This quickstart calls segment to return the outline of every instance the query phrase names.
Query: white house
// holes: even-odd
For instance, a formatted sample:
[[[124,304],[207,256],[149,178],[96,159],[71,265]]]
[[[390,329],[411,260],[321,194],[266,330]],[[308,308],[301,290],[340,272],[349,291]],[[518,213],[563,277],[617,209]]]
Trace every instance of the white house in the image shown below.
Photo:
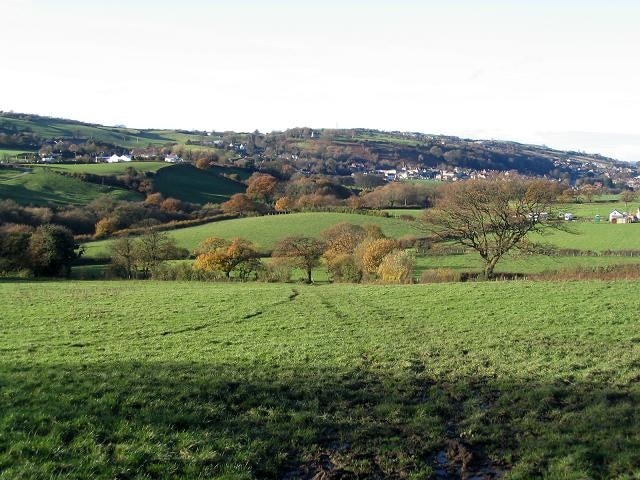
[[[168,163],[180,163],[184,161],[178,156],[174,154],[170,154],[170,155],[165,156],[164,161]]]
[[[131,156],[123,155],[119,156],[115,154],[114,154],[109,157],[106,160],[107,163],[132,162],[132,158]]]
[[[627,215],[616,210],[615,210],[609,214],[609,222],[613,224],[623,224],[627,223]]]

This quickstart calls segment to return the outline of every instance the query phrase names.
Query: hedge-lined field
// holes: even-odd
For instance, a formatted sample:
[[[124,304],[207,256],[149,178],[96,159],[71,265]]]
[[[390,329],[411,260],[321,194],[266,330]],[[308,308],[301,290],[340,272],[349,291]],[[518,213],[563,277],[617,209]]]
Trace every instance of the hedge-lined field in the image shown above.
[[[635,478],[640,464],[640,363],[640,341],[637,314],[628,301],[640,285],[636,282],[493,282],[415,286],[292,285],[149,282],[50,282],[1,283],[3,321],[0,327],[0,478],[301,478],[323,473],[329,478],[445,478],[445,469],[456,475],[504,474],[506,478]]]
[[[176,239],[179,246],[192,250],[201,242],[212,235],[230,239],[236,237],[242,237],[254,242],[259,249],[267,250],[272,249],[279,239],[291,235],[301,235],[317,237],[326,229],[338,223],[345,222],[357,224],[372,224],[379,225],[385,234],[392,237],[399,238],[405,235],[416,235],[420,233],[413,223],[394,218],[390,218],[368,215],[326,212],[309,212],[281,215],[274,215],[233,219],[170,231],[169,235]],[[86,256],[90,258],[103,258],[109,256],[109,246],[113,240],[104,240],[85,244]]]

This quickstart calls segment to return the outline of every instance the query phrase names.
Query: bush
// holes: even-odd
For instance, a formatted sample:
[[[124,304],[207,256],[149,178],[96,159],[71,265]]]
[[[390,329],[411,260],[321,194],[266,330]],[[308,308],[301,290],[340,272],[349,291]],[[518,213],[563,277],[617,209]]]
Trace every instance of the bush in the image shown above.
[[[357,283],[361,281],[362,277],[362,271],[357,265],[353,255],[345,254],[339,254],[325,259],[329,275],[331,281],[338,282],[352,282]]]
[[[424,270],[421,275],[420,283],[436,283],[453,282],[457,282],[461,281],[461,274],[453,269],[443,268],[438,269],[432,269]]]
[[[259,281],[271,283],[282,282],[280,283],[290,282],[292,270],[290,263],[285,260],[273,259],[271,262],[264,264],[262,269],[257,272],[257,278]]]
[[[356,249],[354,256],[356,261],[356,265],[365,273],[371,274],[375,274],[382,261],[385,256],[398,248],[398,244],[396,240],[384,238],[380,238],[376,239],[368,239],[361,243]]]
[[[415,258],[413,254],[405,249],[400,251],[395,251],[388,254],[383,258],[378,268],[377,273],[379,277],[383,282],[390,283],[410,283],[412,271],[415,265]]]

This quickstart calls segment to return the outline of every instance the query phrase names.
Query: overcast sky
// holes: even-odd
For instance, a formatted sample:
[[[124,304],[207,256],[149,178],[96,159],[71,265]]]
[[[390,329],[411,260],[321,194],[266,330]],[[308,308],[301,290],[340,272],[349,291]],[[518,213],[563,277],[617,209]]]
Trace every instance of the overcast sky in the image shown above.
[[[600,153],[622,159],[640,161],[640,0],[410,1],[301,0],[297,1],[0,0],[2,63],[0,69],[0,109],[57,116],[111,125],[251,131],[268,131],[299,126],[322,127],[360,127],[440,133],[476,138],[499,138]]]

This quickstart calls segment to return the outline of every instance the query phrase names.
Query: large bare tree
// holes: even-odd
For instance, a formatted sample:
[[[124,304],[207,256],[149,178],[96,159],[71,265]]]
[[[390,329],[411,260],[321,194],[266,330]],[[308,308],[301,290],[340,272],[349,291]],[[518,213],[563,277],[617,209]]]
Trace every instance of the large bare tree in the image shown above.
[[[425,227],[431,234],[431,239],[438,242],[448,242],[468,247],[478,252],[484,262],[484,275],[488,278],[492,277],[497,263],[506,253],[522,244],[529,233],[541,231],[557,225],[556,219],[549,213],[556,196],[550,182],[540,180],[512,179],[501,179],[471,180],[449,184],[443,188],[442,195],[435,208],[427,210],[423,219]]]

